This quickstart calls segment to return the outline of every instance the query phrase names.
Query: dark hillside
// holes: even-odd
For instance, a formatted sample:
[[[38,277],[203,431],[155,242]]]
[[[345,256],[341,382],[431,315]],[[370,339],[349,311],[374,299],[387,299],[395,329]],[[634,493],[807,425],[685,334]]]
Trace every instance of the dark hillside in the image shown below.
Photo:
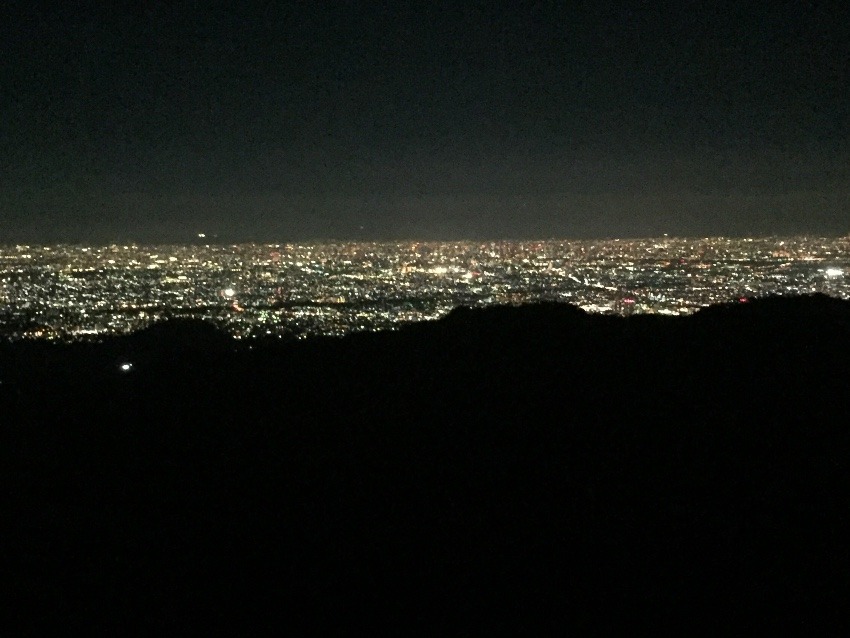
[[[850,589],[850,433],[845,412],[850,370],[850,302],[818,297],[770,299],[706,309],[686,319],[594,317],[568,305],[459,309],[442,320],[394,332],[279,344],[234,342],[195,322],[177,322],[98,345],[13,344],[0,347],[0,451],[2,455],[4,579],[17,622],[153,629],[167,625],[307,628],[364,626],[396,633],[470,629],[530,632],[542,624],[602,632],[616,626],[669,628],[674,615],[685,614],[702,629],[723,630],[767,604],[766,620],[803,630],[843,612]],[[25,617],[22,606],[35,600],[41,612]]]

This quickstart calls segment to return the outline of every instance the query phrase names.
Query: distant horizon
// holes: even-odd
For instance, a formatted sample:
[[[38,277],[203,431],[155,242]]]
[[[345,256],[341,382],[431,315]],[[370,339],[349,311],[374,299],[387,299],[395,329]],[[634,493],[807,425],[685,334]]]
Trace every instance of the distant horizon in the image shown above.
[[[116,246],[216,246],[220,247],[250,245],[266,245],[271,246],[325,244],[395,244],[496,243],[570,242],[619,241],[628,242],[663,239],[680,240],[776,240],[805,238],[812,239],[850,239],[850,231],[844,234],[808,233],[787,234],[783,233],[756,235],[682,235],[666,233],[659,235],[572,237],[567,236],[479,238],[449,238],[443,239],[421,238],[371,239],[367,238],[351,239],[329,237],[294,240],[273,239],[224,241],[216,236],[202,238],[196,237],[181,241],[158,241],[114,240],[107,242],[60,241],[56,242],[0,242],[0,250],[21,246],[34,247],[73,246],[92,248],[106,248]]]
[[[706,195],[692,194],[648,195],[626,191],[606,194],[539,194],[531,198],[519,191],[440,198],[405,199],[377,193],[372,196],[382,202],[373,210],[369,198],[310,198],[309,202],[241,193],[223,194],[196,202],[137,202],[118,212],[104,205],[110,197],[109,191],[91,192],[91,205],[85,207],[85,219],[71,225],[72,214],[52,209],[19,209],[4,204],[5,194],[0,190],[0,241],[15,243],[102,243],[132,241],[151,243],[191,242],[199,232],[225,239],[230,244],[284,237],[288,241],[340,240],[345,241],[393,241],[410,238],[420,241],[449,241],[455,238],[489,238],[566,237],[581,239],[670,236],[691,237],[711,236],[730,237],[795,236],[799,235],[842,236],[850,231],[850,190],[827,193],[744,194],[736,193]]]

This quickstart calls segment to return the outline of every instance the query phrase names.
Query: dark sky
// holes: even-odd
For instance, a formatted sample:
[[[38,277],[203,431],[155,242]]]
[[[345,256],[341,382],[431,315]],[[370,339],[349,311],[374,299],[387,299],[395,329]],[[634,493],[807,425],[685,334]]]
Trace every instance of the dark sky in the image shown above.
[[[850,3],[790,2],[498,2],[429,1],[261,3],[149,3],[135,11],[114,8],[124,3],[65,3],[58,7],[5,0],[0,17],[0,244],[21,241],[190,241],[199,231],[217,235],[221,241],[389,238],[505,238],[806,233],[845,234],[850,229]]]

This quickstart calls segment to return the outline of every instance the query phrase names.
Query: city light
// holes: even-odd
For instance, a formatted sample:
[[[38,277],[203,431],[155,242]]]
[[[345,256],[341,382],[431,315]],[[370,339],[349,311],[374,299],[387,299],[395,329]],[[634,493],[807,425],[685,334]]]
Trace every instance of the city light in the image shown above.
[[[776,295],[826,294],[850,299],[850,245],[847,238],[714,238],[692,239],[667,237],[630,240],[446,242],[336,242],[304,244],[44,246],[26,245],[0,247],[0,338],[62,341],[94,340],[143,328],[166,317],[202,318],[239,339],[271,336],[301,338],[313,335],[341,336],[356,331],[393,330],[405,323],[439,319],[459,306],[478,307],[566,301],[593,313],[685,315],[711,304]]]

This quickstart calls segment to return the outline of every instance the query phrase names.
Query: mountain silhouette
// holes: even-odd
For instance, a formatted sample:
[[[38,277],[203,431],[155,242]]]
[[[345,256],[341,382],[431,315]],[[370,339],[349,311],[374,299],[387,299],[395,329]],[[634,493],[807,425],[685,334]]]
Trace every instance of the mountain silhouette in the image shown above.
[[[850,302],[817,296],[757,299],[707,308],[685,318],[597,316],[560,304],[456,310],[442,319],[387,332],[289,342],[236,342],[199,322],[168,322],[99,344],[14,343],[0,346],[0,399],[5,570],[13,619],[35,631],[52,623],[102,630],[256,626],[297,631],[364,630],[404,633],[574,631],[601,633],[634,626],[681,630],[698,617],[700,630],[716,632],[773,622],[782,627],[844,626],[849,581],[850,437],[845,413],[850,367]],[[37,616],[23,614],[24,604],[39,606]]]

